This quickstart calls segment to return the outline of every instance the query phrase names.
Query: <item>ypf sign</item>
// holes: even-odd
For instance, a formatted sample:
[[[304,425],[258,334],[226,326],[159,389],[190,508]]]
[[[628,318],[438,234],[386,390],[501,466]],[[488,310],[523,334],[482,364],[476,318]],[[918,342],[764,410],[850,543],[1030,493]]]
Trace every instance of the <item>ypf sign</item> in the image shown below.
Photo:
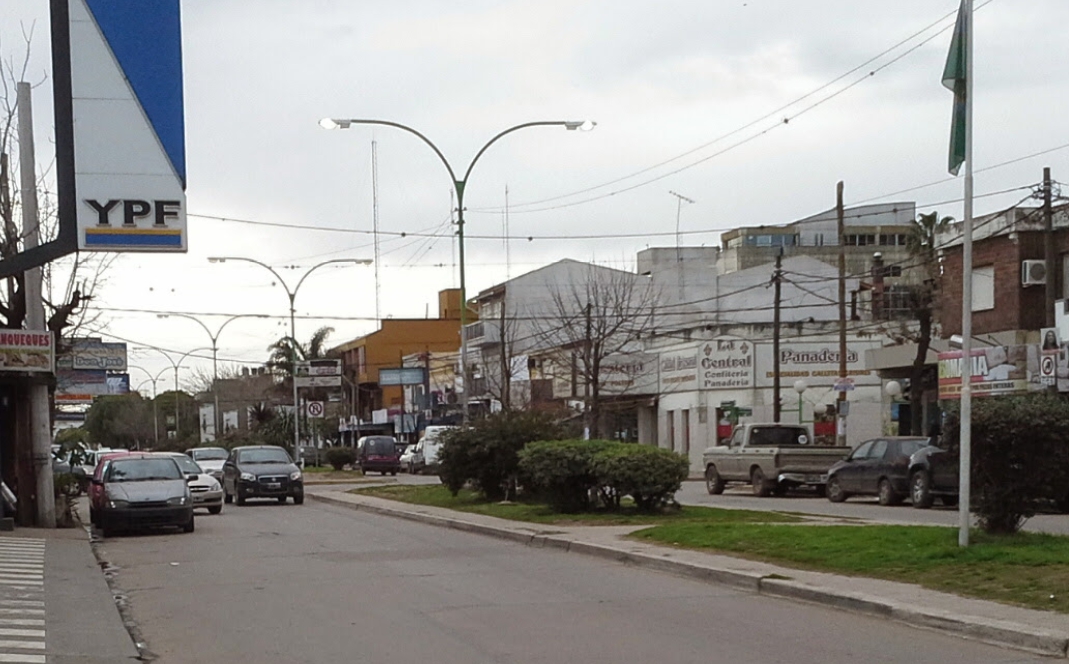
[[[69,14],[70,105],[56,103],[61,116],[56,120],[73,124],[73,146],[56,146],[59,160],[73,160],[74,183],[59,185],[74,189],[79,250],[181,252],[187,250],[184,123],[179,0],[66,0]]]

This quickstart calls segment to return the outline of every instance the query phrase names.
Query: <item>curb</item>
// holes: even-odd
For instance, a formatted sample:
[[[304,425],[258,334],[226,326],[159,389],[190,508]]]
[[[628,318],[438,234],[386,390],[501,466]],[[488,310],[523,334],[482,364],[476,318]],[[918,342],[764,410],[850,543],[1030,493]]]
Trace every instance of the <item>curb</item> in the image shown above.
[[[872,596],[826,590],[787,579],[773,578],[752,573],[700,565],[594,543],[578,541],[557,535],[545,535],[518,529],[475,523],[460,519],[404,509],[353,502],[321,494],[305,494],[315,500],[352,509],[503,539],[538,548],[554,548],[565,552],[584,554],[726,586],[766,596],[816,604],[836,609],[892,620],[915,627],[943,632],[1003,647],[1066,659],[1069,655],[1069,634],[1044,631],[1017,623],[951,614],[906,605]]]

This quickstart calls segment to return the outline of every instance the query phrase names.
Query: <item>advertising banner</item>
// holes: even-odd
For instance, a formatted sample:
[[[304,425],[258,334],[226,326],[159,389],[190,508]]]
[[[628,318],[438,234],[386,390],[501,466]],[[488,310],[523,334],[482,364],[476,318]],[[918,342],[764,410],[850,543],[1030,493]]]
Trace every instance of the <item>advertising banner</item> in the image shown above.
[[[701,346],[698,360],[700,376],[699,387],[703,390],[749,388],[753,386],[755,366],[754,344],[744,340],[715,340]]]
[[[342,365],[341,360],[329,359],[316,359],[318,360],[301,361],[297,361],[295,374],[299,377],[314,376],[341,376],[342,372]]]
[[[54,349],[52,333],[47,331],[11,330],[0,332],[0,371],[52,373],[54,366]]]
[[[420,367],[408,367],[406,368],[384,368],[379,370],[379,386],[419,385],[424,383],[424,368]]]
[[[839,345],[837,341],[815,342],[797,342],[787,339],[780,345],[780,377],[782,386],[790,386],[795,380],[802,379],[811,387],[833,387],[840,377]],[[879,341],[854,341],[848,342],[846,358],[847,374],[855,387],[880,385],[880,380],[876,372],[866,368],[864,359],[865,351],[881,347]],[[772,386],[774,381],[774,369],[772,343],[763,343],[758,346],[757,386],[762,387]]]
[[[127,344],[119,342],[104,342],[98,338],[78,338],[66,340],[64,352],[57,357],[57,369],[95,370],[118,372],[123,372],[127,370]]]
[[[1035,345],[1015,345],[1011,346],[997,346],[973,349],[969,368],[972,393],[976,397],[1018,394],[1041,388],[1039,347]],[[939,399],[959,399],[962,375],[965,370],[962,350],[939,353]]]
[[[100,370],[87,370],[81,371],[58,369],[56,374],[57,382],[55,397],[56,403],[73,404],[91,404],[96,397],[108,394],[108,383],[106,371]]]

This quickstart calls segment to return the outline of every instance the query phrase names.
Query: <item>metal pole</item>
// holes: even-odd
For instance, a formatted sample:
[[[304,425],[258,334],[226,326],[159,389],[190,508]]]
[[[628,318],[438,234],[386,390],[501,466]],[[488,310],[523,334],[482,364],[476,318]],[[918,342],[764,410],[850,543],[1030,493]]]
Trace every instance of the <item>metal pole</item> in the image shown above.
[[[174,389],[175,411],[175,441],[179,440],[179,401],[178,397],[179,383],[179,379],[178,375],[179,371],[179,364],[174,364]]]
[[[214,419],[216,426],[217,437],[221,429],[221,422],[222,422],[219,403],[217,364],[217,337],[211,337],[212,343],[213,365],[213,380],[212,389],[214,400]]]
[[[962,331],[962,359],[960,407],[959,502],[959,529],[958,542],[960,547],[967,547],[969,543],[971,487],[971,421],[972,399],[971,387],[972,369],[972,304],[973,242],[973,15],[973,0],[963,0],[966,13],[966,139],[963,236]]]
[[[462,408],[462,423],[466,425],[469,419],[469,398],[471,387],[468,372],[466,327],[467,321],[466,284],[464,234],[464,193],[466,181],[454,180],[454,184],[458,201],[458,229],[457,233],[458,241],[459,272],[460,286],[460,363],[463,389]]]
[[[154,441],[157,447],[159,442],[158,429],[158,421],[157,392],[156,380],[153,380],[153,404],[154,426]]]
[[[290,351],[291,357],[291,375],[293,406],[294,430],[294,459],[299,462],[300,457],[299,446],[300,435],[299,428],[299,421],[300,419],[298,397],[298,389],[296,381],[296,372],[297,356],[295,326],[295,301],[296,291],[290,293],[287,288],[287,293],[290,303],[291,345]]]
[[[841,180],[837,185],[836,203],[837,219],[838,251],[839,348],[839,379],[845,384],[847,376],[846,307],[846,270],[845,247],[845,215],[843,199],[844,184]],[[847,391],[843,389],[838,391],[837,400],[836,415],[837,421],[836,444],[840,446],[847,446],[847,417],[843,412],[847,399]]]
[[[36,526],[55,529],[56,521],[53,476],[51,465],[51,427],[50,406],[47,385],[35,379],[29,386],[30,437],[36,488]],[[17,87],[18,125],[22,219],[25,250],[31,250],[39,245],[39,225],[34,140],[32,123],[31,88],[30,83],[18,82]],[[42,273],[40,267],[27,270],[24,274],[26,320],[28,329],[38,331],[47,330],[42,297]],[[22,492],[22,499],[27,499],[32,491],[31,487]]]
[[[782,246],[776,256],[775,270],[773,278],[774,290],[773,353],[773,421],[779,424],[781,416],[781,406],[780,345],[781,332],[780,327],[781,305],[782,259]]]

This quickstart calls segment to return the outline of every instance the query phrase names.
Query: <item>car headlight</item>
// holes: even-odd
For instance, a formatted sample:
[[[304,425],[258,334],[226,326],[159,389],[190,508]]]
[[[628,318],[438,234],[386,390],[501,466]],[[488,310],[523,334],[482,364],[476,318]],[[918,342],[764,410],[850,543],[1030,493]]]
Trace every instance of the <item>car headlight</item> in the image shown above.
[[[124,509],[129,507],[129,502],[124,500],[112,500],[108,502],[111,509]]]
[[[290,474],[290,480],[297,480],[301,479],[302,475],[302,474],[300,470],[296,470]]]
[[[256,476],[251,473],[245,472],[240,473],[240,479],[246,481],[256,481]]]
[[[209,485],[209,491],[216,491],[222,489],[220,484],[213,476]]]
[[[179,506],[183,506],[187,504],[189,500],[187,496],[179,496],[177,497],[173,497],[167,500],[168,505]]]

